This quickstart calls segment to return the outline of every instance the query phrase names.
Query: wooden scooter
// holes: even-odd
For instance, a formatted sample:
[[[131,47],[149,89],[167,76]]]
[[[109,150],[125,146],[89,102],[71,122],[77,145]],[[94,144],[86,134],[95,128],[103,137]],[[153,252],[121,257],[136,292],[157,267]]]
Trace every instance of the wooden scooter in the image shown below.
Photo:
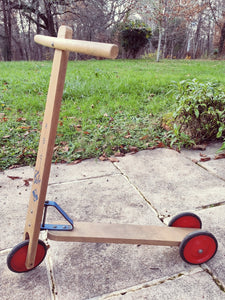
[[[52,201],[46,201],[46,195],[57,128],[69,53],[71,51],[113,59],[117,57],[118,53],[118,49],[117,45],[75,40],[72,40],[72,28],[65,26],[60,26],[57,38],[38,35],[35,36],[35,42],[55,49],[47,99],[40,140],[30,197],[24,233],[24,241],[14,247],[8,255],[7,262],[9,269],[17,273],[30,271],[39,265],[45,257],[47,251],[47,247],[43,241],[39,240],[40,230],[48,230],[48,238],[56,241],[77,242],[107,243],[142,244],[166,246],[180,246],[180,254],[184,261],[193,264],[200,264],[206,262],[214,256],[217,250],[217,240],[211,233],[201,230],[201,221],[198,216],[192,213],[182,213],[175,217],[170,221],[169,226],[150,226],[123,224],[104,224],[100,223],[76,222],[75,226],[73,222],[66,213],[62,210],[58,204]],[[48,206],[54,206],[66,220],[68,224],[47,224],[45,223]]]

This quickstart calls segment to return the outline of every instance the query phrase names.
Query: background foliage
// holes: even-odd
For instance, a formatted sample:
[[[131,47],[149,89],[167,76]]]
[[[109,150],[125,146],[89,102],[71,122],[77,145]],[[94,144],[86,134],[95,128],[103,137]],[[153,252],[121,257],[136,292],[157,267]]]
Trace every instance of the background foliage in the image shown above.
[[[224,93],[225,77],[221,76],[225,68],[225,61],[167,60],[157,63],[149,59],[141,59],[137,60],[96,60],[69,62],[68,67],[54,151],[53,162],[73,162],[77,160],[93,157],[100,157],[105,160],[112,155],[117,156],[123,155],[128,152],[135,152],[142,149],[149,149],[167,146],[180,147],[187,144],[187,139],[182,139],[182,134],[172,131],[173,127],[168,127],[182,108],[181,102],[185,103],[184,109],[189,107],[189,101],[193,100],[190,118],[196,118],[198,103],[202,104],[207,103],[214,116],[216,112],[223,114],[224,108],[218,108],[217,101],[221,106],[224,102]],[[48,87],[52,62],[0,62],[0,87],[0,170],[17,165],[33,165],[36,158],[39,138]],[[208,92],[216,102],[211,104],[207,102]],[[223,125],[215,123],[218,136],[223,132],[219,128]],[[176,88],[172,90],[171,85],[176,80]]]
[[[183,146],[189,146],[193,144],[198,144],[214,140],[218,138],[225,138],[225,87],[217,82],[206,81],[208,82],[202,82],[196,79],[191,80],[183,80],[177,83],[175,83],[172,92],[176,98],[175,110],[170,120],[170,126],[173,129],[168,133],[171,134],[172,140],[171,144],[177,143]]]
[[[118,24],[114,29],[114,35],[118,34],[118,39],[119,43],[124,50],[126,55],[126,58],[136,58],[136,57],[140,50],[141,50],[149,43],[151,35],[151,29],[144,23],[140,21],[136,20],[134,21],[130,20],[130,21],[123,22]]]
[[[225,53],[224,40],[225,42],[225,0],[105,0],[19,0],[15,1],[9,0],[0,0],[0,60],[10,61],[11,60],[38,60],[49,59],[51,56],[51,50],[35,45],[33,38],[35,34],[40,34],[56,36],[60,25],[67,25],[72,27],[75,39],[105,42],[118,42],[118,40],[113,40],[111,34],[114,27],[120,23],[138,20],[152,29],[153,35],[152,41],[146,49],[146,54],[157,52],[157,62],[161,58],[183,58],[187,57],[191,58],[222,57]],[[82,59],[87,57],[78,54],[71,56],[71,58]]]

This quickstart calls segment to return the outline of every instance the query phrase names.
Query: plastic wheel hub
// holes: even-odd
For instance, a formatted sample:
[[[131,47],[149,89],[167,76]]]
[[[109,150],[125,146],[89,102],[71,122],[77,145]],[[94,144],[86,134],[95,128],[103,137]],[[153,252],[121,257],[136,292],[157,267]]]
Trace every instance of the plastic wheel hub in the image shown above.
[[[183,259],[187,262],[193,264],[201,264],[206,262],[214,256],[217,250],[218,245],[216,240],[215,238],[211,233],[207,232],[197,231],[199,232],[194,232],[188,235],[182,242],[180,246],[180,254]]]

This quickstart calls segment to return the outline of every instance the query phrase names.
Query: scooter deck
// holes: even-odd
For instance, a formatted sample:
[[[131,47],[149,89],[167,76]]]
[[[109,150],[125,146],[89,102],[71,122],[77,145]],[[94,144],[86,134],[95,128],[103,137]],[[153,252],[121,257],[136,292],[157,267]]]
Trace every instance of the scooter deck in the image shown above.
[[[144,225],[122,224],[108,224],[100,223],[80,222],[76,222],[73,231],[48,231],[48,237],[50,240],[72,242],[108,243],[129,244],[145,244],[149,245],[172,246],[179,246],[184,237],[188,234],[196,230],[196,228],[182,228],[178,227],[156,226]]]

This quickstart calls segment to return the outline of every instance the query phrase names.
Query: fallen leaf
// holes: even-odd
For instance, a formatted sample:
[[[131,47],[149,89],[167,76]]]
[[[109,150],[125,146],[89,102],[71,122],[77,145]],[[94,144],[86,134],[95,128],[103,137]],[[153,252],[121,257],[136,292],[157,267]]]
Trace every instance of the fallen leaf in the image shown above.
[[[222,154],[215,155],[215,159],[221,159],[225,158],[225,153],[220,153]]]
[[[29,186],[29,182],[34,180],[31,178],[27,179],[25,179],[23,180],[25,184],[23,185],[28,186]]]
[[[200,161],[203,162],[205,162],[211,160],[211,158],[209,157],[201,157]]]
[[[109,157],[108,160],[112,162],[119,162],[119,160],[115,157]]]
[[[23,179],[21,177],[15,176],[11,176],[7,175],[7,177],[13,180],[19,179]]]
[[[62,148],[63,152],[68,152],[69,148],[68,144],[67,146],[65,146]]]
[[[126,133],[128,134],[123,137],[127,139],[132,137],[131,136],[131,135],[129,131]]]
[[[150,94],[148,98],[149,99],[155,96],[155,94]]]
[[[22,129],[26,130],[31,128],[31,126],[21,126],[17,128]]]
[[[76,131],[81,132],[83,130],[79,127],[75,127]]]
[[[205,144],[201,144],[203,145],[195,145],[191,148],[194,150],[199,150],[203,151],[206,150],[207,145]]]
[[[103,155],[99,157],[99,160],[104,161],[108,160],[109,159],[105,156]]]
[[[150,146],[152,147],[147,147],[147,150],[152,150],[156,149],[156,146]]]
[[[25,136],[29,135],[30,131],[26,131],[24,134],[24,136]]]
[[[121,157],[125,156],[125,154],[120,152],[120,151],[116,152],[114,154],[115,157]]]
[[[165,148],[165,146],[162,142],[158,142],[157,147],[158,148]]]
[[[70,163],[70,165],[78,164],[78,163],[82,162],[82,159],[78,159]]]
[[[167,131],[170,131],[171,129],[171,127],[165,123],[164,124],[163,122],[161,127]]]
[[[26,121],[26,118],[21,117],[16,120],[17,122]]]
[[[125,136],[123,137],[127,139],[131,138],[131,135],[127,135]]]
[[[76,152],[84,152],[86,150],[83,148],[79,148],[74,151]]]
[[[134,146],[129,146],[129,151],[132,152],[136,152],[134,153],[138,152],[138,148]]]
[[[144,140],[148,139],[149,135],[146,135],[140,138],[138,139],[140,140]]]

